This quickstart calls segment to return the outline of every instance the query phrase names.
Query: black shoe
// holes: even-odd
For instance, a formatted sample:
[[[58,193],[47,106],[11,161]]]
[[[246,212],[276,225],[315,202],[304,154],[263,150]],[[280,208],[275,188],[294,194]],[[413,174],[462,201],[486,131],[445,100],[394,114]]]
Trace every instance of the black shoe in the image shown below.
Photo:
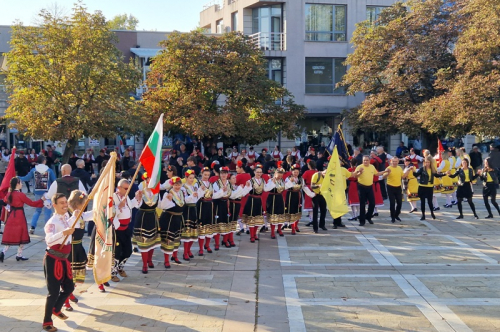
[[[435,215],[434,215],[433,211],[431,211],[431,215],[432,219],[436,219]]]
[[[457,205],[458,203],[458,201],[454,201],[453,200],[452,205]]]
[[[357,226],[365,226],[365,223],[361,223]]]
[[[475,219],[479,219],[480,218],[476,215],[474,215]]]
[[[374,223],[371,219],[367,219],[367,220],[370,224],[374,224]]]
[[[32,236],[33,235],[35,231],[35,227],[31,227],[31,228],[29,232]]]
[[[16,256],[16,261],[25,261],[29,259],[30,258],[28,258],[21,256],[22,257]]]
[[[110,284],[107,282],[106,281],[103,285],[107,287],[110,287]]]
[[[259,232],[261,233],[266,232],[266,227],[264,226],[262,226]]]
[[[378,213],[374,213],[372,216],[372,217],[379,216],[379,214]]]
[[[456,219],[463,219],[464,218],[463,215],[459,215]]]
[[[337,225],[333,225],[333,229],[337,229]]]
[[[314,224],[311,222],[308,223],[304,226],[309,227],[310,227]]]
[[[296,232],[300,232],[300,229],[298,228],[296,228]]]
[[[339,227],[346,227],[346,225],[341,223],[342,224],[336,225]]]
[[[3,263],[4,259],[5,256],[3,252],[0,252],[0,263]]]
[[[421,221],[426,220],[425,216],[422,216],[420,219]]]
[[[394,223],[395,223],[395,219],[391,219],[391,222]]]
[[[348,221],[353,221],[357,219],[357,217],[353,217],[355,218],[349,218]]]
[[[136,252],[140,252],[139,251],[137,247],[134,247],[133,250],[133,252],[138,253]]]
[[[317,234],[319,232],[316,230],[313,232]]]
[[[329,230],[325,227],[321,227],[319,228],[325,231]]]
[[[248,231],[247,229],[246,234],[250,234],[249,229]]]
[[[241,235],[244,231],[244,229],[239,230],[236,234],[237,236],[241,236]]]
[[[419,209],[416,208],[412,209],[409,213],[417,212],[418,210]]]
[[[493,215],[489,214],[491,215],[489,215],[486,217],[484,218],[486,219],[490,219],[494,218]]]
[[[395,218],[397,221],[401,222],[401,219],[399,217],[395,217]]]

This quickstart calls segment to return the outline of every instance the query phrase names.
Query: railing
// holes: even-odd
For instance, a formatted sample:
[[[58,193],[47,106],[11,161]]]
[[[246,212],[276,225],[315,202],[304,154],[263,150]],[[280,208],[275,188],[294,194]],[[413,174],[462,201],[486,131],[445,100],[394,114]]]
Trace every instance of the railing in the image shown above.
[[[219,11],[223,9],[226,0],[212,0],[203,6],[203,10],[205,10],[215,6],[215,11]]]
[[[227,0],[228,5],[230,5],[236,2],[238,0]]]
[[[255,43],[259,49],[263,50],[267,50],[280,51],[286,50],[286,34],[282,33],[270,32],[272,33],[264,32],[261,32],[250,35],[249,36],[254,44]]]

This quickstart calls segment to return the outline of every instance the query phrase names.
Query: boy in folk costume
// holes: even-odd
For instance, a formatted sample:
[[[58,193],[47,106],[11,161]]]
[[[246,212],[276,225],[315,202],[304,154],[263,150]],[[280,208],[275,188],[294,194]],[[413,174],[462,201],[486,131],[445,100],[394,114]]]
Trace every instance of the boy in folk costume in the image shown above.
[[[116,276],[118,274],[123,277],[128,277],[124,269],[126,262],[132,253],[132,244],[130,236],[128,232],[129,225],[131,221],[132,209],[135,208],[139,208],[140,204],[142,201],[142,191],[136,191],[135,198],[131,199],[126,195],[130,184],[129,180],[123,179],[118,182],[117,191],[113,195],[113,202],[115,206],[116,214],[114,220],[113,219],[115,245],[114,248],[114,263],[112,269],[112,276],[111,281],[118,282],[121,280]]]

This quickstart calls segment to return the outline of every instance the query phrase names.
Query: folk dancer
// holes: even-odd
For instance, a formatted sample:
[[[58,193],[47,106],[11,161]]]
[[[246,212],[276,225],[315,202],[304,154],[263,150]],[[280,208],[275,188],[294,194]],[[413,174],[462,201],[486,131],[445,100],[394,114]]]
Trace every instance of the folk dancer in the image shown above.
[[[69,318],[61,311],[62,307],[66,300],[74,290],[74,285],[70,262],[68,259],[71,249],[72,235],[76,229],[71,227],[70,218],[67,212],[68,204],[66,197],[62,193],[57,193],[51,197],[55,213],[45,225],[45,240],[47,244],[46,252],[43,263],[46,283],[48,291],[45,307],[45,312],[43,322],[43,331],[54,332],[58,329],[53,325],[52,314],[64,321]],[[68,236],[65,242],[63,240]]]
[[[143,265],[142,270],[143,275],[148,273],[148,268],[155,268],[152,260],[155,248],[160,247],[160,243],[161,241],[159,233],[160,229],[158,218],[156,211],[159,202],[159,193],[154,193],[148,187],[150,179],[146,171],[142,176],[143,180],[140,184],[138,191],[142,192],[141,204],[135,216],[132,243],[137,246],[140,253],[141,253]]]
[[[213,184],[213,190],[214,192],[213,196],[215,211],[214,215],[215,217],[216,234],[214,236],[214,250],[218,251],[220,247],[220,236],[223,235],[223,245],[227,246],[229,234],[231,233],[229,206],[228,201],[232,194],[232,187],[231,187],[228,179],[229,169],[228,167],[220,167],[220,179]]]
[[[213,185],[209,182],[210,174],[210,169],[206,167],[202,169],[202,178],[199,184],[202,194],[197,208],[198,210],[198,230],[199,256],[204,256],[204,248],[208,253],[212,253],[210,246],[210,240],[214,234],[214,213],[213,190]]]
[[[115,241],[114,246],[114,262],[112,270],[112,276],[111,281],[118,282],[121,280],[117,277],[118,273],[122,277],[127,277],[124,267],[128,259],[132,254],[132,244],[128,230],[129,225],[131,221],[132,209],[135,208],[139,208],[140,204],[142,201],[142,191],[137,191],[134,199],[130,199],[128,195],[126,196],[127,191],[130,185],[129,181],[125,179],[121,179],[118,183],[117,190],[113,195],[113,202],[115,206],[116,214],[113,221],[114,229],[114,237]]]
[[[427,200],[428,205],[431,213],[432,218],[435,219],[433,201],[433,192],[435,188],[435,178],[441,176],[437,171],[435,165],[435,160],[431,155],[427,155],[424,161],[422,168],[416,170],[414,166],[409,167],[409,171],[417,178],[419,178],[419,182],[418,195],[420,199],[422,216],[420,220],[426,220],[425,209],[425,201]]]
[[[279,236],[284,236],[282,229],[283,224],[286,220],[285,209],[285,204],[282,193],[285,188],[285,183],[283,180],[283,175],[285,171],[281,166],[281,161],[278,161],[277,168],[274,173],[273,177],[266,183],[264,187],[264,191],[268,192],[269,194],[266,200],[266,213],[268,217],[269,221],[271,225],[271,239],[276,239],[275,233],[276,227],[277,225],[277,232]]]
[[[384,175],[384,178],[387,178],[387,192],[390,203],[391,222],[395,223],[396,220],[401,221],[399,217],[401,212],[402,202],[402,187],[401,187],[403,176],[403,172],[402,168],[398,166],[399,158],[393,157],[390,161],[390,166],[385,170],[389,172]]]
[[[241,186],[245,187],[248,182],[252,177],[250,173],[247,173],[243,165],[243,163],[239,164],[237,164],[236,169],[236,186]],[[246,225],[242,222],[242,217],[243,209],[238,209],[239,212],[237,221],[240,229],[236,234],[241,235],[245,230]],[[241,197],[241,201],[240,206],[244,207],[246,203],[247,199],[247,194],[249,193],[247,193]],[[247,227],[247,234],[249,234],[249,230]]]
[[[238,155],[239,157],[238,148],[235,146],[233,146],[232,152],[228,155],[227,159],[229,159],[230,163],[229,162],[229,167],[231,171],[234,171],[236,167],[237,161]]]
[[[474,215],[475,219],[479,219],[476,213],[475,206],[472,200],[473,195],[471,182],[478,177],[478,174],[475,174],[474,170],[469,166],[469,159],[463,157],[461,167],[453,176],[449,170],[447,175],[451,177],[458,177],[458,184],[457,195],[459,215],[456,219],[464,219],[463,213],[462,204],[462,200],[466,199]]]
[[[237,183],[236,174],[229,174],[229,184],[231,192],[231,196],[229,198],[229,217],[230,227],[231,231],[225,239],[223,238],[223,244],[227,247],[235,247],[234,238],[234,233],[236,232],[238,224],[242,221],[239,217],[242,203],[242,198],[247,195],[251,188],[248,182],[243,183],[239,185]],[[244,228],[240,225],[241,229],[240,232],[243,232]]]
[[[298,225],[298,223],[302,215],[302,190],[305,186],[304,181],[300,176],[300,169],[301,167],[299,163],[297,163],[291,166],[291,175],[286,178],[285,183],[285,188],[287,192],[285,200],[285,219],[291,227],[291,234],[295,236]]]
[[[404,164],[405,166],[403,174],[403,179],[404,189],[406,194],[406,198],[411,208],[409,213],[412,213],[418,211],[417,207],[415,202],[419,200],[418,192],[419,186],[418,180],[416,179],[411,170],[411,166],[415,166],[408,155],[404,160]]]
[[[452,194],[454,193],[455,189],[452,179],[449,176],[445,175],[441,178],[443,189],[442,194],[445,196],[446,200],[445,208],[453,208],[452,201]],[[451,163],[454,161],[449,159],[447,151],[443,151],[441,156],[442,160],[437,170],[440,173],[444,173],[446,174],[449,170],[451,174],[452,167]]]
[[[438,205],[437,197],[440,197],[443,190],[442,182],[440,178],[435,176],[434,179],[433,200],[433,211],[437,211],[440,210],[439,203]],[[425,150],[423,151],[424,157],[430,156],[432,158],[433,168],[437,173],[437,166],[438,168],[437,161],[437,155],[436,157],[432,157],[429,150]]]
[[[181,234],[181,241],[183,244],[184,249],[183,258],[186,262],[195,257],[190,250],[194,242],[198,241],[198,226],[197,203],[199,199],[203,196],[203,192],[201,191],[193,170],[187,170],[185,174],[186,182],[182,185],[182,189],[186,202],[183,212],[184,222],[184,227]]]
[[[492,214],[490,205],[488,201],[488,197],[492,198],[491,199],[491,204],[495,207],[500,215],[500,209],[498,204],[496,201],[496,197],[497,191],[496,187],[498,184],[498,178],[495,170],[491,166],[491,161],[490,156],[484,160],[484,167],[482,170],[478,170],[478,174],[483,181],[483,199],[488,213],[487,219],[493,218],[493,214]]]
[[[262,176],[263,174],[262,165],[256,163],[254,174],[255,172],[255,176],[248,182],[252,188],[249,193],[243,210],[242,221],[246,224],[250,231],[250,242],[253,243],[259,240],[257,236],[257,229],[264,225],[264,220],[262,208],[262,201],[261,197],[264,190],[265,182]]]
[[[317,172],[316,167],[316,162],[309,158],[306,162],[307,171],[306,169],[302,174],[302,178],[304,181],[304,188],[309,188],[309,193],[306,192],[306,194],[304,197],[304,202],[303,211],[308,213],[309,222],[305,225],[309,227],[313,225],[313,205],[312,198],[314,195],[311,189],[311,182],[313,175]]]
[[[256,162],[257,159],[259,155],[254,151],[254,147],[252,146],[250,146],[248,154],[248,165],[249,167],[253,167]]]
[[[277,144],[274,148],[273,153],[272,151],[272,156],[275,162],[284,160],[283,159],[283,154],[281,153],[280,148]]]
[[[347,219],[350,221],[354,221],[358,219],[359,213],[359,207],[360,205],[358,191],[358,184],[357,179],[354,175],[348,178],[349,185],[348,192],[348,203],[351,210],[351,218]],[[351,173],[355,171],[357,164],[357,158],[350,157],[350,163],[351,167],[347,169]]]

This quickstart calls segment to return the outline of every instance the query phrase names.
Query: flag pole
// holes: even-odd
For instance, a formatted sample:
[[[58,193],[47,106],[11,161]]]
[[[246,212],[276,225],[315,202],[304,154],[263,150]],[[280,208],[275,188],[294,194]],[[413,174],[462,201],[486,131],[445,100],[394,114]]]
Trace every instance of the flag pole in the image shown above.
[[[138,164],[134,175],[130,182],[129,186],[127,190],[127,191],[124,196],[126,198],[127,197],[131,189],[132,185],[134,182],[142,165],[140,161]]]
[[[81,216],[88,205],[91,199],[93,199],[95,192],[99,187],[106,174],[109,172],[110,167],[106,167],[102,174],[100,175],[98,180],[94,186],[94,187],[90,195],[87,196],[87,199],[78,214],[74,222],[70,228],[74,228],[81,217]],[[111,166],[111,162],[115,162],[116,158],[116,152],[111,152],[111,157],[108,163]],[[69,235],[66,235],[60,247],[61,250],[63,246],[64,246]]]

